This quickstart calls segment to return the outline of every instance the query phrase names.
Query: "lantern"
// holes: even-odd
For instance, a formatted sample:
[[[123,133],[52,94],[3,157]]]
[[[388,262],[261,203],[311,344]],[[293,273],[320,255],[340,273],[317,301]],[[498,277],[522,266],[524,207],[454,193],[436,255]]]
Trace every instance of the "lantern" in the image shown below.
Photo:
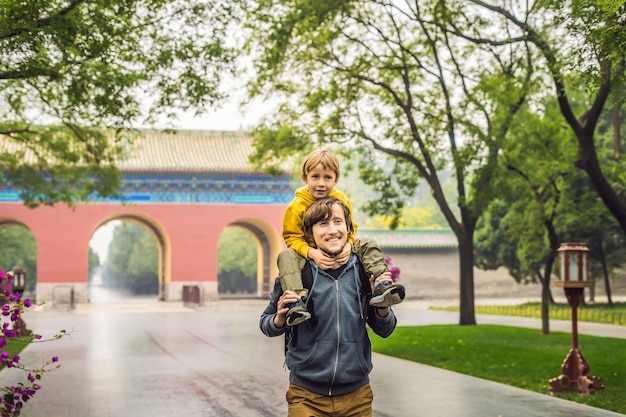
[[[548,391],[553,392],[559,392],[569,390],[576,390],[580,393],[591,394],[598,390],[605,389],[600,377],[589,375],[589,366],[578,346],[577,315],[577,309],[583,297],[584,289],[592,286],[590,275],[589,250],[584,243],[562,243],[557,251],[559,263],[559,280],[554,284],[559,287],[563,287],[572,312],[572,347],[562,364],[561,369],[562,373],[557,377],[550,379]]]
[[[13,277],[12,290],[17,293],[23,294],[26,288],[26,273],[24,269],[20,269],[16,268],[13,272]]]
[[[589,248],[583,243],[562,243],[558,250],[559,268],[559,276],[560,280],[555,283],[556,286],[567,288],[581,288],[593,286],[590,277]]]

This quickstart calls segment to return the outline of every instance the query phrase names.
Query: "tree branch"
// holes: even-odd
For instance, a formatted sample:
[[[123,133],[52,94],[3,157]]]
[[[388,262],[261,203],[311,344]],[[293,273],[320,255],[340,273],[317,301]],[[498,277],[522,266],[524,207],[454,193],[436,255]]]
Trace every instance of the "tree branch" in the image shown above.
[[[81,4],[87,2],[87,0],[72,0],[65,8],[61,9],[55,14],[49,16],[43,19],[35,21],[35,28],[40,29],[50,24],[51,21],[56,18],[65,16]],[[33,27],[22,27],[16,29],[13,31],[4,33],[0,33],[0,40],[9,38],[17,36],[32,31]]]
[[[0,72],[0,80],[17,79],[27,79],[40,76],[44,76],[48,77],[52,79],[58,79],[62,75],[58,72],[48,68],[30,68],[30,69],[23,71],[16,70],[12,71]]]
[[[537,46],[548,62],[548,67],[554,82],[557,94],[557,98],[562,114],[577,136],[582,132],[582,125],[574,114],[568,99],[562,76],[558,69],[556,54],[539,33],[538,33],[525,22],[521,21],[508,11],[500,7],[489,4],[481,0],[468,0],[471,2],[501,15],[527,33],[527,39]]]

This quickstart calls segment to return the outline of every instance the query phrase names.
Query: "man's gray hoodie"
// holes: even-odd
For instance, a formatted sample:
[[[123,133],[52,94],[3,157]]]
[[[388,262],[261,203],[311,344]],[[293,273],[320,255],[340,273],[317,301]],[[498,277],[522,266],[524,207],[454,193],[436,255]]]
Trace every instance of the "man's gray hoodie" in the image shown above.
[[[369,374],[372,370],[371,353],[371,345],[366,326],[366,322],[378,336],[386,338],[394,331],[397,321],[392,310],[384,319],[376,313],[374,308],[369,306],[366,294],[368,289],[361,289],[360,267],[358,258],[353,253],[346,266],[337,279],[317,267],[313,261],[309,261],[313,272],[313,282],[306,301],[308,311],[315,315],[311,319],[289,329],[287,336],[286,364],[290,371],[290,382],[298,386],[322,395],[335,396],[352,392],[369,382]],[[268,305],[260,316],[260,329],[266,336],[278,336],[286,333],[287,327],[277,328],[273,322],[282,290],[277,277]]]

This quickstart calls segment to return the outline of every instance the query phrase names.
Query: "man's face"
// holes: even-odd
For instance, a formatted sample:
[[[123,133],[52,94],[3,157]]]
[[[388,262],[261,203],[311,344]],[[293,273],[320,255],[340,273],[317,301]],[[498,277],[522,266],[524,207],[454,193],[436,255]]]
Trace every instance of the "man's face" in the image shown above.
[[[333,204],[332,209],[333,215],[329,218],[321,221],[313,225],[312,230],[313,238],[317,247],[330,256],[335,256],[341,253],[348,239],[348,232],[344,212],[338,204]]]

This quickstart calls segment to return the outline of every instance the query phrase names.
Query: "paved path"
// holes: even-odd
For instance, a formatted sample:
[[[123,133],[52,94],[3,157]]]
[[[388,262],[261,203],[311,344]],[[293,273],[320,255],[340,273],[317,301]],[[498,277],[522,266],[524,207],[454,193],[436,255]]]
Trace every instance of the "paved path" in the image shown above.
[[[47,337],[62,329],[72,332],[70,336],[54,342],[31,345],[22,353],[23,360],[36,365],[56,354],[60,357],[61,368],[42,376],[42,390],[25,407],[22,417],[229,417],[286,416],[286,407],[284,397],[287,386],[287,373],[283,368],[283,338],[267,338],[258,330],[258,318],[265,304],[263,300],[221,300],[197,309],[186,308],[179,303],[148,302],[80,305],[72,312],[60,308],[30,313],[25,316],[28,327]],[[608,417],[622,415],[532,392],[382,355],[374,355],[373,383],[375,417],[540,417]],[[400,325],[458,322],[458,314],[427,310],[423,303],[407,301],[396,307]],[[614,326],[595,326],[588,328],[581,322],[579,331],[626,338],[626,328]],[[539,321],[477,315],[478,324],[492,322],[537,327]],[[18,373],[3,371],[0,375],[0,384],[5,385]],[[559,330],[559,323],[552,321],[552,330]],[[564,322],[564,331],[569,331],[570,322]]]

